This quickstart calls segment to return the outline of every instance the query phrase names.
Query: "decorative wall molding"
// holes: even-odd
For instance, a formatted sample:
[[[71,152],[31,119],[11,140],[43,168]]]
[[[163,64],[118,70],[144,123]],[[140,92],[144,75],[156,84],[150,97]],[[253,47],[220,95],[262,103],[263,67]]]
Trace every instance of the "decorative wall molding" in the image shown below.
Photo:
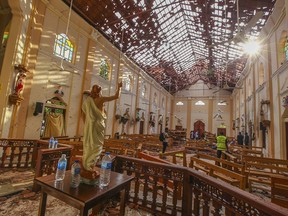
[[[288,89],[284,90],[284,91],[280,93],[280,96],[285,96],[287,94],[288,96]]]
[[[246,100],[247,102],[251,101],[253,95],[250,95]]]
[[[266,86],[266,82],[265,82],[259,86],[256,90],[255,92],[258,93],[262,91]]]
[[[284,72],[287,72],[288,74],[288,61],[286,60],[272,75],[271,77],[272,79],[281,74]]]

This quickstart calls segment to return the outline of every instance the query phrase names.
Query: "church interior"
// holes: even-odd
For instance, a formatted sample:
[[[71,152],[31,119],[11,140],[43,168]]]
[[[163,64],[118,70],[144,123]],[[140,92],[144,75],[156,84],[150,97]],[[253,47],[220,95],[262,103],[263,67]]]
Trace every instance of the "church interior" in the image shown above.
[[[288,0],[0,0],[0,193],[0,215],[77,215],[260,215],[288,215]],[[69,188],[72,161],[81,160],[81,171],[86,169],[86,159],[96,148],[99,152],[93,162],[96,170],[101,170],[101,159],[106,152],[110,152],[113,161],[110,185],[104,189],[82,182],[76,190]],[[55,180],[59,160],[64,153],[67,159],[67,175],[61,184]],[[95,107],[101,119],[96,118],[90,107]],[[91,170],[88,178],[97,181]],[[101,171],[95,171],[99,177]]]

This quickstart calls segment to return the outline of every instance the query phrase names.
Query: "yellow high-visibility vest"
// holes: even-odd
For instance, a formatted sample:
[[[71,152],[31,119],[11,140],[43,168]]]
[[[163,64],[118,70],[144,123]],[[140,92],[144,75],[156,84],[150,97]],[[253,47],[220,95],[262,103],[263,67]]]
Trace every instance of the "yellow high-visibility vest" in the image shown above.
[[[217,150],[226,150],[226,140],[227,138],[225,136],[221,135],[219,136],[217,136]]]

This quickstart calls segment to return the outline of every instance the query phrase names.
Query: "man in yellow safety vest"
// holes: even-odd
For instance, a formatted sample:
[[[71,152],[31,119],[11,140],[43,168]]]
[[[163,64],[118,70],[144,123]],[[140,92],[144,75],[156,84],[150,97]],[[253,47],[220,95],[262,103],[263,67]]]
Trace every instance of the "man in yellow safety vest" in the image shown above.
[[[219,136],[217,136],[216,140],[217,138],[217,157],[220,158],[221,158],[222,152],[222,151],[226,151],[228,150],[227,139],[225,135],[224,137],[223,131],[222,133],[221,131]]]

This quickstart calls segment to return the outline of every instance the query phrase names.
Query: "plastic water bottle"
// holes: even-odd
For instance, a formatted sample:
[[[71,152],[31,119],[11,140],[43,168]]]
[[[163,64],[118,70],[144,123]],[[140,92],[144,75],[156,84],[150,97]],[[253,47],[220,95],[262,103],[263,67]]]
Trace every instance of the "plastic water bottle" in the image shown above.
[[[56,178],[55,176],[56,181],[60,181],[64,179],[65,175],[65,174],[67,163],[66,155],[64,154],[63,153],[60,159],[59,158],[56,174]]]
[[[79,160],[75,160],[71,167],[71,182],[70,186],[73,188],[77,188],[79,186],[81,177],[80,176],[80,172],[81,168],[80,165]]]
[[[52,136],[49,141],[49,148],[54,148],[54,137]]]
[[[112,160],[109,152],[106,152],[105,156],[102,159],[101,167],[100,172],[100,179],[99,186],[102,188],[108,186],[109,182],[110,184],[110,179],[112,164]]]
[[[54,148],[58,148],[58,141],[59,140],[55,139],[54,144]]]

